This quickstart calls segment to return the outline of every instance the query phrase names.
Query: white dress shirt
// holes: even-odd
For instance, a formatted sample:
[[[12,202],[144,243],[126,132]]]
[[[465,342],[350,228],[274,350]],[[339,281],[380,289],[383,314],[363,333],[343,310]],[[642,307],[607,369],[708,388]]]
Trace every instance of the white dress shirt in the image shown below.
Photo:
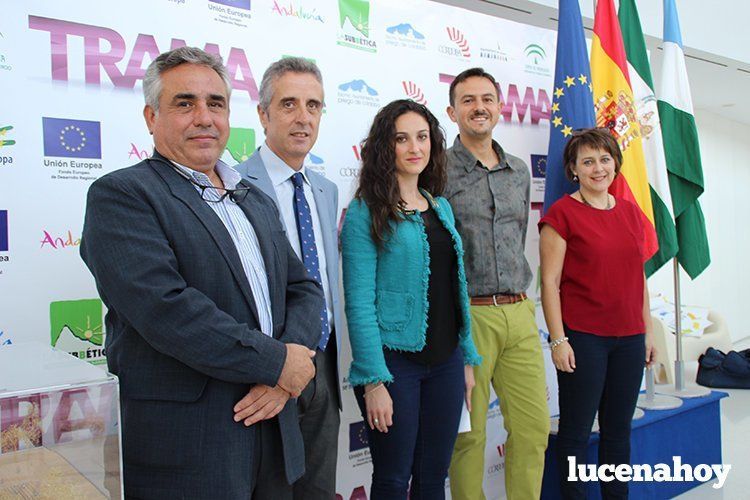
[[[297,171],[289,166],[264,143],[259,152],[264,165],[268,173],[275,191],[279,206],[279,210],[291,245],[298,258],[302,259],[300,244],[294,207],[294,188],[291,178]],[[304,178],[304,193],[311,212],[314,236],[318,255],[320,272],[325,299],[330,329],[334,326],[331,294],[327,277],[326,257],[318,211],[311,185],[307,176],[306,168],[304,164],[300,171]]]
[[[273,336],[273,326],[270,297],[267,274],[261,252],[259,243],[254,228],[241,208],[227,196],[220,202],[206,202],[218,216],[226,228],[237,250],[244,271],[250,285],[255,304],[262,333],[269,336]],[[236,170],[218,160],[215,169],[225,188],[235,189],[242,176]],[[205,186],[212,186],[211,182],[207,175],[174,162],[172,162],[199,184]],[[220,197],[216,189],[207,189],[204,196],[214,200]],[[199,187],[195,186],[196,190],[201,191]]]

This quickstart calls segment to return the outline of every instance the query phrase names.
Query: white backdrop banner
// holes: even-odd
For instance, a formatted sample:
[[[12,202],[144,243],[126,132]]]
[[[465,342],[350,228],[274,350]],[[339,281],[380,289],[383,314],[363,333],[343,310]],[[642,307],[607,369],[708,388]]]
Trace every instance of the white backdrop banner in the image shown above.
[[[260,78],[267,65],[286,54],[314,59],[323,71],[326,105],[319,137],[308,163],[338,185],[343,209],[355,189],[360,165],[359,147],[377,110],[395,98],[411,98],[429,106],[445,128],[449,146],[458,130],[447,117],[448,87],[454,75],[469,67],[481,66],[496,76],[504,105],[495,136],[507,151],[526,160],[532,171],[532,209],[526,253],[533,269],[538,270],[538,236],[535,228],[542,202],[555,52],[555,33],[428,1],[371,0],[137,0],[117,2],[31,0],[4,3],[0,23],[0,203],[0,344],[42,340],[97,365],[105,363],[103,308],[92,279],[78,255],[86,192],[92,181],[109,172],[136,163],[150,154],[153,145],[142,118],[141,80],[147,66],[159,52],[183,45],[198,46],[223,57],[232,79],[231,134],[224,158],[230,165],[243,160],[264,140],[256,110]],[[341,499],[366,500],[371,469],[365,429],[346,377],[350,358],[347,336],[343,332],[344,408],[339,445],[338,491]],[[488,423],[485,487],[487,498],[503,498],[504,434],[498,401],[493,397]],[[546,348],[551,413],[557,414],[556,384]],[[528,294],[538,297],[538,281],[536,277]],[[547,340],[539,312],[540,340]]]

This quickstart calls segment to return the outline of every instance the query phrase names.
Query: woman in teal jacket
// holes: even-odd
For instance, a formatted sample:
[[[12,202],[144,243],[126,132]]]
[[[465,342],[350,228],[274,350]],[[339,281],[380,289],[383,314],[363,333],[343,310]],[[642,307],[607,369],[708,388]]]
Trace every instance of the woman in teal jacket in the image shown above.
[[[464,400],[468,403],[474,382],[472,366],[481,363],[472,339],[462,246],[448,201],[440,197],[445,184],[445,141],[437,120],[426,107],[409,100],[397,100],[380,110],[362,147],[362,165],[358,190],[346,213],[342,236],[344,293],[353,359],[349,379],[367,425],[373,466],[371,500],[406,498],[411,479],[410,499],[444,499],[444,487]]]

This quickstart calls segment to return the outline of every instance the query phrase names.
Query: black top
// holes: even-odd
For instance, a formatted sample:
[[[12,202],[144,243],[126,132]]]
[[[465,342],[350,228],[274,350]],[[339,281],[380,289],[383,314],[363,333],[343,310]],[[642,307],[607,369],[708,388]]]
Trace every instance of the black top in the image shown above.
[[[434,210],[430,207],[421,214],[425,226],[430,252],[430,275],[428,289],[428,312],[425,348],[418,352],[402,352],[401,354],[411,361],[426,365],[435,365],[447,361],[457,348],[460,319],[458,296],[458,274],[457,258],[452,239],[448,231],[439,220]]]

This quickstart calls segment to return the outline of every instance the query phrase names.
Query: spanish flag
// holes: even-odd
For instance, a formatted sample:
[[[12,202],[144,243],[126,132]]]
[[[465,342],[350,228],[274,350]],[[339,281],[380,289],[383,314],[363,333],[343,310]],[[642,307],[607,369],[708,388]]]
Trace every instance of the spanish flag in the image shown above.
[[[628,72],[628,63],[616,11],[612,0],[598,0],[595,16],[594,35],[591,52],[591,64],[593,95],[597,126],[607,127],[618,142],[623,155],[623,162],[620,174],[609,189],[612,194],[635,203],[643,213],[645,259],[654,255],[658,248],[651,197],[642,143],[642,137]]]

